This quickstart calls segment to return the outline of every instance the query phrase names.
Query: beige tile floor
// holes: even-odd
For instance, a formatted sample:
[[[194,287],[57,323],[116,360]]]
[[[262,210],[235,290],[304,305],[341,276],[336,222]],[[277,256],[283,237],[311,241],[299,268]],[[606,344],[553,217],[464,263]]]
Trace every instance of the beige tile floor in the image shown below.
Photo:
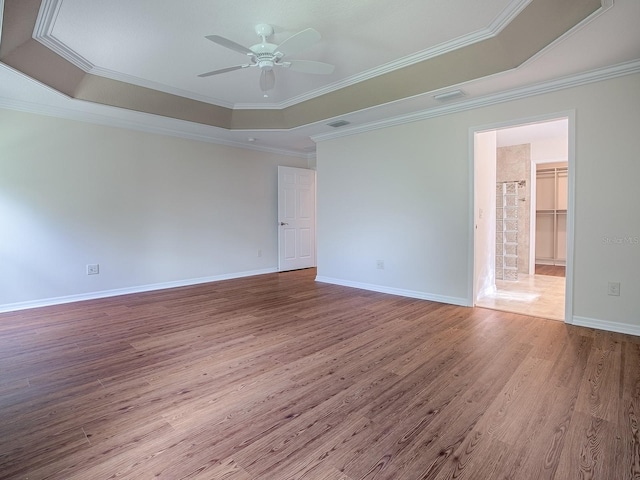
[[[497,291],[478,300],[477,306],[491,309],[523,314],[556,320],[564,321],[565,293],[565,277],[519,274],[519,279],[515,281],[496,280]]]

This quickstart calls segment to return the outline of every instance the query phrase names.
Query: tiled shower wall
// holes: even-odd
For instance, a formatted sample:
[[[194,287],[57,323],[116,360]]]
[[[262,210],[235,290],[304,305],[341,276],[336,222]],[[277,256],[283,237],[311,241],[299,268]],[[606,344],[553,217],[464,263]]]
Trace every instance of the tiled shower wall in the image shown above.
[[[497,183],[496,194],[496,280],[518,280],[518,245],[519,237],[518,204],[519,192],[527,183],[526,182],[507,182]]]
[[[497,148],[496,183],[511,182],[525,182],[518,186],[517,201],[518,234],[517,239],[517,272],[525,274],[529,274],[530,230],[530,209],[531,147],[530,143]]]

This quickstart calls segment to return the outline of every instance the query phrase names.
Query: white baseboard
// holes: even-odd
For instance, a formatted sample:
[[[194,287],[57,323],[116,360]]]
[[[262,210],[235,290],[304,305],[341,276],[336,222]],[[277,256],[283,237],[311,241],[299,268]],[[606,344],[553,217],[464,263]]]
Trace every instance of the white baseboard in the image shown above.
[[[573,319],[572,325],[580,326],[626,334],[640,336],[640,325],[627,324],[596,319],[586,317],[574,316]]]
[[[316,281],[319,282],[355,288],[382,293],[437,302],[462,306],[469,306],[468,299],[464,298],[445,296],[416,291],[395,288],[372,284],[356,282],[321,276],[316,276]]]
[[[160,290],[194,285],[238,278],[273,273],[279,271],[275,268],[241,272],[205,277],[131,287],[101,291],[58,297],[49,298],[31,301],[0,305],[0,313],[57,305],[75,302],[105,298],[116,296]]]
[[[8,304],[0,305],[0,313],[12,312],[22,310],[118,296],[194,285],[238,278],[274,273],[279,271],[275,268],[241,272],[183,280],[94,292]],[[382,293],[462,306],[469,306],[466,298],[446,296],[365,283],[351,281],[321,276],[316,276],[316,282],[332,284]],[[572,325],[598,329],[631,335],[640,336],[640,325],[636,325],[602,320],[578,316],[573,316]]]

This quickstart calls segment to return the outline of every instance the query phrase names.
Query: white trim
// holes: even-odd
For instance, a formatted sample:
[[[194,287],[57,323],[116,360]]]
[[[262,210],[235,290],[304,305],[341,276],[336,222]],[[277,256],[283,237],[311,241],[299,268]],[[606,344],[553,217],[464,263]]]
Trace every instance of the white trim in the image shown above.
[[[615,322],[578,316],[573,317],[573,325],[577,326],[609,331],[625,334],[640,336],[640,326],[624,323]]]
[[[468,249],[469,260],[468,265],[468,296],[467,301],[469,305],[474,305],[473,291],[475,280],[475,273],[474,269],[475,261],[475,219],[474,214],[475,210],[474,145],[474,138],[476,133],[530,124],[545,122],[564,118],[568,118],[568,194],[567,217],[567,252],[565,284],[565,323],[571,324],[573,320],[573,284],[574,274],[573,270],[574,244],[575,174],[575,132],[576,116],[574,110],[570,110],[520,119],[514,119],[489,125],[469,127],[469,154],[471,185],[470,190],[469,227],[470,235]]]
[[[539,159],[534,162],[538,165],[543,165],[551,163],[558,163],[567,162],[567,157],[563,156],[562,157]]]
[[[601,7],[599,8],[586,18],[557,38],[548,45],[537,52],[522,63],[519,68],[527,66],[548,53],[562,43],[569,37],[586,27],[586,26],[609,10],[613,5],[614,0],[601,0]]]
[[[416,57],[420,57],[415,63],[440,55],[475,42],[471,41],[466,45],[463,39],[471,40],[470,36],[478,36],[476,42],[492,37],[496,35],[527,7],[531,0],[519,2],[515,2],[509,5],[494,21],[488,28],[481,30],[466,37],[461,37],[450,42],[445,43],[414,55]],[[234,109],[254,109],[277,108],[282,109],[352,85],[357,83],[394,70],[388,66],[397,63],[394,62],[349,78],[315,91],[299,96],[278,104],[267,105],[263,104],[235,104]],[[515,70],[523,68],[558,46],[569,37],[585,27],[614,6],[614,0],[602,0],[600,8],[539,51],[519,65]],[[455,42],[459,42],[458,46],[447,51],[446,46]],[[396,68],[412,65],[407,63]],[[410,56],[400,60],[396,62],[403,62]],[[451,89],[454,85],[446,87]],[[439,53],[433,54],[440,49]],[[398,101],[407,100],[404,98]]]
[[[0,0],[0,39],[2,35],[3,18],[4,8],[4,0]]]
[[[508,25],[530,4],[532,0],[512,1],[493,21],[486,30],[494,32],[493,37],[499,33]]]
[[[549,81],[487,95],[448,105],[444,105],[414,113],[393,117],[352,127],[344,127],[336,131],[310,136],[315,142],[353,135],[441,116],[470,110],[556,91],[633,74],[640,73],[640,59],[629,62],[574,75],[563,77]],[[399,101],[407,101],[407,97]]]
[[[568,125],[568,155],[567,159],[568,167],[568,183],[567,226],[565,276],[565,323],[571,324],[574,322],[573,309],[574,262],[575,208],[575,194],[576,150],[575,146],[576,138],[576,114],[575,110],[567,111]]]
[[[316,276],[315,281],[325,283],[353,288],[355,288],[393,295],[432,301],[436,302],[461,306],[468,306],[467,299],[457,297],[445,296],[410,290],[401,289],[372,284],[344,280],[335,278],[320,276]]]
[[[72,64],[89,74],[122,82],[198,101],[232,109],[234,104],[221,99],[184,90],[168,85],[141,78],[135,76],[101,67],[94,64],[56,37],[53,32],[58,15],[62,5],[62,0],[42,0],[32,35],[34,39]]]
[[[529,271],[534,273],[536,263],[547,265],[555,265],[558,263],[544,261],[536,262],[535,251],[536,240],[537,218],[536,210],[537,198],[537,169],[538,165],[544,165],[550,163],[567,163],[568,167],[568,156],[549,159],[531,159],[531,173],[530,178],[531,184],[530,227],[530,236],[529,243],[530,247],[529,264]],[[567,129],[567,144],[569,152],[569,143],[572,141],[569,137],[569,130],[571,127],[568,122]],[[565,319],[570,319],[571,316],[565,314]],[[565,264],[566,267],[566,259]]]
[[[272,268],[258,270],[241,272],[205,277],[138,286],[80,294],[16,303],[0,305],[0,313],[10,312],[82,301],[99,299],[118,296],[188,286],[233,279],[272,273],[276,273],[278,269]]]
[[[91,62],[56,38],[53,34],[53,29],[60,10],[62,5],[62,0],[42,0],[35,24],[32,36],[38,42],[79,68],[86,72],[92,69],[94,66]]]
[[[467,282],[467,297],[466,306],[475,307],[478,296],[476,290],[476,274],[477,276],[475,261],[476,228],[475,207],[475,181],[476,176],[475,165],[475,135],[479,132],[469,127],[468,135],[469,180],[468,187],[469,196],[468,207],[470,227],[468,241]]]
[[[96,66],[93,66],[86,72],[90,74],[150,89],[181,97],[230,109],[234,109],[234,104],[215,97],[200,94],[192,91],[188,91],[165,84],[104,68]],[[267,108],[274,108],[272,106]]]
[[[62,0],[42,0],[41,5],[35,25],[33,35],[35,39],[85,72],[185,97],[234,109],[283,109],[356,84],[376,77],[494,37],[511,22],[530,4],[532,0],[512,0],[487,27],[453,39],[355,75],[316,90],[297,96],[276,104],[232,103],[190,92],[185,92],[179,89],[104,68],[93,64],[54,36],[53,32],[58,13],[62,4]]]
[[[83,111],[85,105],[93,107],[97,104],[75,99],[71,100],[77,108],[70,108],[45,105],[0,97],[0,107],[20,111],[139,131],[170,136],[247,149],[308,159],[314,158],[315,154],[242,143],[215,137],[209,134],[201,134],[185,131],[190,126],[206,127],[215,130],[220,128],[141,112],[134,112],[118,108],[101,105],[106,113],[94,113]],[[632,74],[640,73],[640,59],[621,64],[525,87],[510,90],[448,105],[444,105],[414,113],[394,117],[353,127],[344,127],[336,131],[310,136],[316,142],[363,133],[389,127],[469,110],[555,91]],[[52,91],[65,98],[70,98],[57,91],[15,70],[10,69],[15,73]],[[118,118],[124,114],[139,116],[140,121]],[[166,126],[151,125],[154,120],[162,121]],[[314,124],[310,124],[290,129],[291,131]],[[323,124],[331,119],[325,119],[317,124]]]
[[[234,141],[207,134],[187,131],[190,126],[209,128],[213,130],[219,128],[201,124],[159,116],[142,112],[133,112],[103,105],[104,108],[112,110],[109,114],[88,112],[69,108],[47,105],[0,97],[0,108],[84,122],[99,125],[138,131],[153,134],[164,135],[202,142],[275,154],[307,159],[315,158],[315,152],[307,153]],[[115,117],[110,115],[129,115],[141,116],[141,120],[135,120]],[[167,125],[165,126],[154,125],[150,123],[156,119]],[[87,103],[93,106],[94,104],[80,100],[73,100],[80,106]]]
[[[6,65],[0,64],[0,70],[6,69],[28,81],[46,89],[57,96],[70,102],[72,107],[65,107],[42,104],[9,98],[0,96],[0,108],[78,121],[117,128],[122,128],[147,133],[163,135],[257,151],[301,158],[309,160],[316,157],[315,150],[310,152],[304,152],[234,141],[214,136],[216,132],[256,132],[252,130],[230,130],[218,127],[142,112],[71,98],[27,75]],[[187,130],[194,128],[209,131],[200,133]],[[274,132],[283,130],[271,129],[262,131]]]
[[[530,198],[529,213],[530,222],[529,223],[529,249],[528,272],[535,275],[535,256],[536,242],[537,220],[537,213],[536,209],[537,201],[537,161],[531,158],[531,163],[529,183]]]
[[[376,77],[468,46],[494,37],[523,11],[532,0],[516,0],[511,2],[492,22],[488,27],[453,39],[434,46],[430,48],[407,56],[352,76],[324,87],[298,96],[271,106],[267,106],[263,104],[235,104],[234,109],[255,109],[274,108],[283,109],[356,84]]]

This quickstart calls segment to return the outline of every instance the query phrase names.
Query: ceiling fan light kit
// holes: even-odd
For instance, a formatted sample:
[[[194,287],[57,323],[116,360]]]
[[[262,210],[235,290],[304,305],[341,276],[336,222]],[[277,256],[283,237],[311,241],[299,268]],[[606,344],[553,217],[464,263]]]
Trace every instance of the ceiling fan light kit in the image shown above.
[[[263,40],[272,35],[273,35],[274,32],[273,27],[267,24],[259,24],[255,26],[255,31],[257,35],[263,38]]]
[[[250,63],[233,66],[208,72],[198,75],[200,77],[208,77],[250,67],[259,67],[261,71],[259,84],[265,98],[268,97],[268,93],[275,87],[274,67],[282,67],[305,73],[326,75],[333,73],[335,66],[327,63],[307,60],[292,60],[284,62],[281,60],[287,55],[291,55],[306,49],[319,41],[321,37],[317,31],[311,28],[301,31],[287,39],[279,45],[269,43],[266,39],[275,33],[271,25],[265,24],[258,24],[255,28],[256,33],[262,41],[248,48],[224,37],[216,35],[209,35],[204,37],[219,45],[250,57]]]

